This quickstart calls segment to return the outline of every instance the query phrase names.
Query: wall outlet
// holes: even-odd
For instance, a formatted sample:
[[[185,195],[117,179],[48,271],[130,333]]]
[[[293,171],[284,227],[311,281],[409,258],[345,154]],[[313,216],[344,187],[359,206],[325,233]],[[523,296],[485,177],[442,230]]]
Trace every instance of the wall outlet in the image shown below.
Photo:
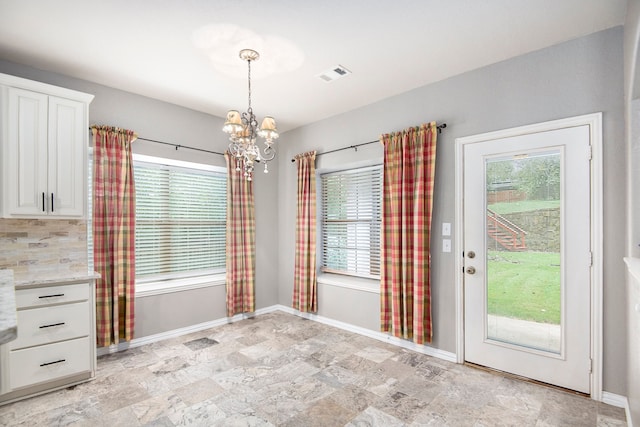
[[[445,236],[450,236],[451,234],[451,223],[442,223],[442,235]]]
[[[451,251],[451,239],[443,239],[442,242],[442,251],[446,253],[450,253]]]

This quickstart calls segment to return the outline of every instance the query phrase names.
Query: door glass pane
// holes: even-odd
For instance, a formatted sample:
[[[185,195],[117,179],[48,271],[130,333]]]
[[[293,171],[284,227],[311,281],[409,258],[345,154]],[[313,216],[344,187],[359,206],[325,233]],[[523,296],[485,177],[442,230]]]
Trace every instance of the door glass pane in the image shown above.
[[[487,276],[487,337],[493,340],[559,354],[561,350],[561,241],[560,236],[561,156],[559,151],[536,152],[515,156],[487,159],[485,163],[486,178]]]

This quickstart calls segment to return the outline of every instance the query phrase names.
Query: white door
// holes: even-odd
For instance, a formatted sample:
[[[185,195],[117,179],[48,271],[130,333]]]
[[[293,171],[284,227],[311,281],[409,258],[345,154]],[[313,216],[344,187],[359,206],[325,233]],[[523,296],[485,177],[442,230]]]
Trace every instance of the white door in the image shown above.
[[[590,392],[591,359],[590,354],[591,309],[590,162],[590,130],[588,124],[523,135],[489,140],[465,144],[463,149],[464,295],[464,353],[466,361],[586,393]]]

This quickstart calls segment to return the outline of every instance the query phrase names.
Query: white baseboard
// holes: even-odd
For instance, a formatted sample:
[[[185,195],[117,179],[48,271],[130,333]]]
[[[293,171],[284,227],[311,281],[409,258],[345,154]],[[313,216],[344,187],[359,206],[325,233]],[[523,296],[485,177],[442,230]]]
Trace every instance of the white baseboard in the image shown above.
[[[97,356],[100,356],[176,337],[239,321],[275,311],[281,311],[351,332],[362,335],[384,342],[441,359],[456,363],[456,355],[453,353],[403,340],[381,332],[374,331],[314,314],[303,313],[283,305],[273,305],[256,311],[250,314],[239,314],[231,318],[223,318],[161,333],[133,339],[129,342],[124,342],[106,347],[97,348]]]
[[[339,321],[314,314],[300,312],[287,306],[277,305],[275,309],[294,315],[312,320],[351,332],[404,348],[441,359],[456,363],[456,354],[435,348],[423,345],[419,345],[412,342],[394,337],[382,332],[375,331]]]
[[[604,391],[602,393],[602,402],[610,405],[625,409],[626,416],[627,420],[627,427],[633,427],[630,412],[629,403],[627,397]]]
[[[215,320],[168,331],[139,338],[135,338],[129,342],[122,342],[117,345],[112,345],[108,347],[101,347],[97,349],[97,356],[100,356],[133,348],[160,341],[204,330],[222,325],[239,321],[254,317],[258,315],[267,313],[277,310],[272,307],[257,310],[253,313],[247,314],[239,314],[227,319],[227,317]]]

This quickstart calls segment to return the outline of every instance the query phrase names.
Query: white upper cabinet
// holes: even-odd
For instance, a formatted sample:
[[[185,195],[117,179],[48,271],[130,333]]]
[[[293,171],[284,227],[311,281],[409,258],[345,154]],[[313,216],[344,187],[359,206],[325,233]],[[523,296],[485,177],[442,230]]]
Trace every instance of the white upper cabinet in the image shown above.
[[[88,117],[88,104],[93,99],[91,95],[6,75],[0,73],[0,86],[2,131],[0,135],[3,155],[2,192],[2,216],[18,218],[65,217],[81,217],[85,216],[87,171]]]
[[[87,139],[88,126],[84,112],[86,105],[82,102],[56,97],[49,97],[48,155],[48,191],[50,200],[49,209],[50,214],[65,216],[84,216],[85,211],[86,195],[85,189],[86,183]]]
[[[42,210],[43,198],[40,193],[47,191],[47,133],[48,95],[8,87],[2,89],[8,104],[4,116],[3,127],[7,137],[3,140],[4,166],[4,175],[5,179],[3,187],[4,210],[5,216],[22,215],[46,214],[46,209]]]

